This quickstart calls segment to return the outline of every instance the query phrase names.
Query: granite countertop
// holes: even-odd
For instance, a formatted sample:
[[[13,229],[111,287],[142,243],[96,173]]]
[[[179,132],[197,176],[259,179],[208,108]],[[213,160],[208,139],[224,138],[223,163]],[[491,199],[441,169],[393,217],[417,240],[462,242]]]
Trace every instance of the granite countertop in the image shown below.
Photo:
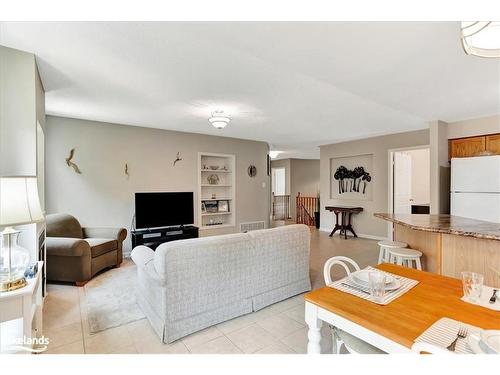
[[[500,240],[500,223],[496,223],[471,219],[457,216],[446,215],[406,214],[375,213],[374,216],[415,230],[458,235],[486,239]]]

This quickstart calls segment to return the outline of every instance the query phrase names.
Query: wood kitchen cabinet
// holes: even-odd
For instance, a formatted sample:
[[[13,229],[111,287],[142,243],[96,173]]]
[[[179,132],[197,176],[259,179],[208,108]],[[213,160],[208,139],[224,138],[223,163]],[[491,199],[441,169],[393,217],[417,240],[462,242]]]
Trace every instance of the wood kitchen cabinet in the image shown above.
[[[492,152],[496,154],[500,154],[500,134],[492,134],[494,135],[490,135],[486,136],[486,150]]]
[[[478,155],[480,152],[485,151],[486,144],[486,140],[484,136],[480,136],[478,137],[474,137],[455,139],[450,140],[449,150],[450,154],[450,158],[457,157],[469,157]]]
[[[489,151],[495,154],[500,154],[500,134],[493,134],[491,135],[479,136],[455,139],[449,139],[449,159],[460,157],[469,157],[478,156],[485,151]]]

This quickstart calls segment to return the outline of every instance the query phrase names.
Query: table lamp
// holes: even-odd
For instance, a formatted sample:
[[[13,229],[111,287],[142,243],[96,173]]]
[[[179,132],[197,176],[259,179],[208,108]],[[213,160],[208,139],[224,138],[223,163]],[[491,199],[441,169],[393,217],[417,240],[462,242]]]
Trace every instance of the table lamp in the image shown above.
[[[21,176],[19,177],[0,177],[0,227],[6,227],[0,234],[2,237],[2,246],[0,252],[0,292],[11,291],[23,287],[27,284],[24,274],[27,267],[30,261],[30,254],[28,250],[20,246],[17,241],[20,231],[14,229],[13,226],[27,224],[42,221],[43,217],[38,196],[37,177],[32,177]]]

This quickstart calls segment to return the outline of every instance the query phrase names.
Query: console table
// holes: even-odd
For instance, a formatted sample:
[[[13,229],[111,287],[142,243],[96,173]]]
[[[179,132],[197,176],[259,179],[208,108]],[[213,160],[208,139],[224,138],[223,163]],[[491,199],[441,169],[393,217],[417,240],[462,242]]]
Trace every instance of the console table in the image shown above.
[[[167,242],[184,239],[195,238],[199,238],[199,231],[198,227],[191,225],[184,226],[139,230],[131,230],[132,248],[140,245],[144,245],[149,247],[154,250],[162,243]]]
[[[0,293],[0,324],[10,324],[8,322],[21,318],[23,326],[18,329],[15,326],[4,329],[8,332],[8,339],[13,340],[29,340],[35,337],[40,337],[42,333],[42,307],[43,303],[42,290],[42,274],[44,271],[44,265],[42,261],[38,261],[38,271],[34,278],[27,280],[27,286],[13,291]],[[12,352],[8,347],[1,347],[7,352]],[[22,352],[27,353],[28,351]]]
[[[347,233],[348,229],[356,238],[357,236],[351,224],[351,218],[352,214],[356,214],[363,211],[363,207],[339,206],[326,206],[325,209],[329,211],[334,213],[336,218],[336,222],[335,226],[329,236],[332,237],[337,230],[341,230],[339,234],[341,237],[343,233],[346,240],[347,238]],[[339,213],[340,215],[340,224],[339,221]]]

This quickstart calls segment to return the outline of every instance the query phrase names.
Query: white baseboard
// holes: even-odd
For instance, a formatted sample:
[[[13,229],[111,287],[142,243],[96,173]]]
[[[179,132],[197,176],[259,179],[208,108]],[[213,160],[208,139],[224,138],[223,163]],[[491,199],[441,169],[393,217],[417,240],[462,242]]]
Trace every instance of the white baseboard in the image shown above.
[[[384,236],[378,236],[360,233],[357,233],[358,237],[363,238],[377,240],[388,240],[390,239]],[[321,228],[319,230],[323,232],[327,232],[330,233],[332,229],[323,227],[319,227]]]

